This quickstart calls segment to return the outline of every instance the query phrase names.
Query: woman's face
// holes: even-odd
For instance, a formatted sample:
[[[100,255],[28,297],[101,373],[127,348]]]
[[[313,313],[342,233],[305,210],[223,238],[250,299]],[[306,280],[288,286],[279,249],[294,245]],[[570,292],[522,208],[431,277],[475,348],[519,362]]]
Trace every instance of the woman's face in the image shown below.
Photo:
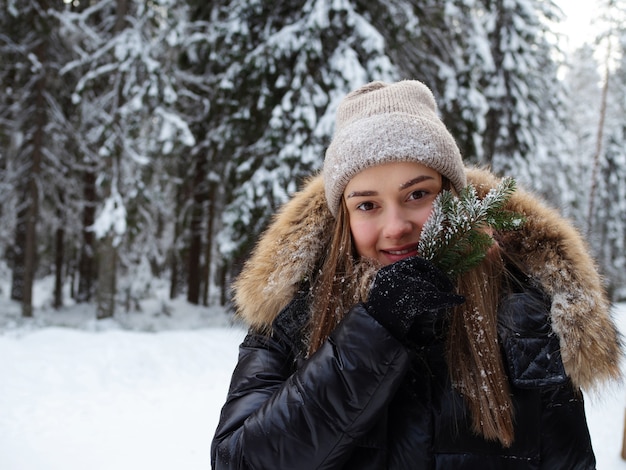
[[[419,163],[411,162],[399,162],[379,165],[368,168],[354,176],[347,185],[343,194],[347,208],[351,233],[358,255],[379,261],[383,266],[417,254],[417,247],[423,225],[430,215],[434,200],[442,188],[442,177],[438,172]]]

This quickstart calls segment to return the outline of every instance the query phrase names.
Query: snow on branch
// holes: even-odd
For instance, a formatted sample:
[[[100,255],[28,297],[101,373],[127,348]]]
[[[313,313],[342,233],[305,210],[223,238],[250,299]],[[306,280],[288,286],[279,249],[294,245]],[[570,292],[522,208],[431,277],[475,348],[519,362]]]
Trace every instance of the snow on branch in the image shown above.
[[[526,219],[521,215],[503,208],[517,187],[514,178],[504,178],[496,188],[491,189],[481,201],[478,197],[475,189],[471,184],[464,188],[457,197],[450,191],[443,191],[436,198],[431,215],[423,227],[418,248],[420,255],[434,263],[450,276],[455,277],[477,265],[483,260],[494,241],[490,234],[494,231],[506,231],[520,229]]]

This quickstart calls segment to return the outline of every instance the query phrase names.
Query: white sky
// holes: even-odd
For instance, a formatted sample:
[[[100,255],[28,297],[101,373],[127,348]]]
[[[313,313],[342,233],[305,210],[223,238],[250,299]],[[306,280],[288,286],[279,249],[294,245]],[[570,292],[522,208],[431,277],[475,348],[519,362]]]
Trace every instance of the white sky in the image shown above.
[[[573,50],[582,45],[585,41],[589,42],[593,36],[591,23],[595,15],[597,7],[597,0],[555,0],[566,16],[561,27],[562,32],[566,34],[568,38],[565,45],[566,49]]]

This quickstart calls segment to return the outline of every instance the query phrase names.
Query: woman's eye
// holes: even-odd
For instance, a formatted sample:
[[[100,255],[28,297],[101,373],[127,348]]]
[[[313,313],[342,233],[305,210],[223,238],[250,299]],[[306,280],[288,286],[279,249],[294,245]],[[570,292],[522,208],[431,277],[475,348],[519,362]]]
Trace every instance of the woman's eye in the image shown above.
[[[361,211],[369,211],[375,208],[375,206],[373,202],[363,202],[357,205],[357,209]]]
[[[421,199],[427,195],[427,191],[420,190],[416,190],[416,191],[411,192],[408,199],[413,200]]]

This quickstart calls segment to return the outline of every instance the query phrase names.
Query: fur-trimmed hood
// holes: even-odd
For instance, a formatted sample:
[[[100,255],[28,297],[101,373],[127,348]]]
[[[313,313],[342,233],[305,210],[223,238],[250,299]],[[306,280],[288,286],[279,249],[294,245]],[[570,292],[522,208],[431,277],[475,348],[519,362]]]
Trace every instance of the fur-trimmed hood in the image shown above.
[[[610,314],[610,304],[595,264],[582,237],[568,221],[528,192],[518,189],[508,202],[507,209],[524,214],[527,220],[522,229],[498,237],[505,251],[516,253],[526,260],[529,268],[528,274],[537,280],[552,298],[551,317],[553,329],[560,338],[562,358],[566,371],[576,385],[584,389],[591,389],[607,379],[616,379],[620,376],[621,340]],[[276,215],[233,285],[235,306],[238,316],[252,328],[267,329],[280,310],[292,299],[302,280],[310,276],[316,267],[328,241],[332,235],[334,220],[326,204],[322,176],[317,176],[309,180],[305,185]],[[481,198],[499,183],[499,179],[486,170],[467,168],[467,177]]]

